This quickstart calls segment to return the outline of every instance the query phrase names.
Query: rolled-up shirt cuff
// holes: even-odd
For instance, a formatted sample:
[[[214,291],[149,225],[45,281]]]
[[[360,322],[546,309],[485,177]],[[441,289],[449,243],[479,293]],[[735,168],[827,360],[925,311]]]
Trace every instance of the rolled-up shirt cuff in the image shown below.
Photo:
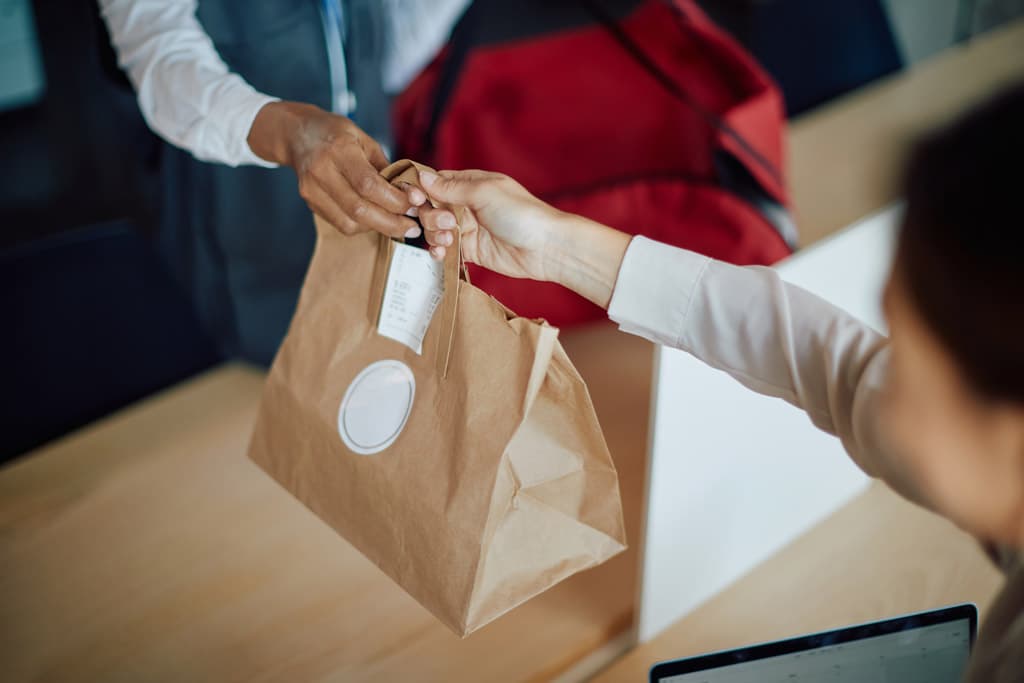
[[[234,154],[231,165],[255,165],[270,168],[278,167],[278,164],[265,160],[254,153],[248,143],[248,134],[257,115],[264,105],[281,100],[270,96],[254,91],[241,96],[232,113],[236,131],[243,131],[243,139],[237,147],[237,154]]]
[[[196,126],[192,135],[186,133],[182,140],[171,140],[176,144],[190,150],[197,159],[225,164],[229,166],[253,165],[274,168],[277,164],[263,159],[255,154],[249,146],[248,137],[257,114],[266,104],[280,100],[255,90],[236,74],[230,74],[203,95],[208,101],[200,111],[207,111],[201,126]]]
[[[638,236],[633,238],[625,254],[609,306],[608,315],[623,331],[641,336],[664,345],[679,347],[689,306],[711,259],[696,253],[662,244],[644,237]]]

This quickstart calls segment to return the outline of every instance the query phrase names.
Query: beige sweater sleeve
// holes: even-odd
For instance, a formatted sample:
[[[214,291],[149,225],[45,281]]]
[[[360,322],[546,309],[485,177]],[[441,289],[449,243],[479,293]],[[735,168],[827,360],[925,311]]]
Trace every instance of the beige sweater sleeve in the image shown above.
[[[627,250],[609,308],[609,315],[623,330],[687,352],[711,366],[724,371],[755,392],[783,399],[806,412],[815,426],[838,437],[854,461],[870,476],[884,479],[901,494],[921,504],[927,504],[904,472],[901,459],[885,445],[878,419],[888,356],[887,339],[840,309],[799,287],[786,283],[771,268],[734,266],[637,236]]]

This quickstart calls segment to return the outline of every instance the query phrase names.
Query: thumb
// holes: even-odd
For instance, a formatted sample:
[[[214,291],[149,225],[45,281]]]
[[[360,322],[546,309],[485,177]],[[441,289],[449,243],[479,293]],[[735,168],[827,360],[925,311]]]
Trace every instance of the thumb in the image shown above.
[[[472,205],[479,189],[473,178],[458,172],[447,172],[444,176],[428,171],[420,171],[419,176],[423,189],[433,198],[447,204],[455,204]]]

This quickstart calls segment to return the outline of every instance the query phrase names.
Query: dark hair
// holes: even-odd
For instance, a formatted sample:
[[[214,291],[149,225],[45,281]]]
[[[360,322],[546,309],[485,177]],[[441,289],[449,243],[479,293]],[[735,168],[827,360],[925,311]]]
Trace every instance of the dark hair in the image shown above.
[[[906,214],[898,245],[897,272],[918,312],[953,357],[970,384],[982,397],[1024,403],[1024,84],[1020,84],[919,143],[912,153],[905,175]]]

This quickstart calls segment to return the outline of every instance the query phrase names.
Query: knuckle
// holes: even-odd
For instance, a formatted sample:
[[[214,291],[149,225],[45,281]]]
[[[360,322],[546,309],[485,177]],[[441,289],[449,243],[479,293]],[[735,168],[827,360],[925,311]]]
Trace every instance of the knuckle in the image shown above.
[[[360,222],[366,218],[370,210],[369,204],[363,200],[358,200],[353,203],[350,211],[351,211],[350,215],[355,222]]]
[[[347,117],[343,116],[338,116],[339,130],[347,134],[352,134],[356,130],[358,130],[358,128],[352,120]]]
[[[369,175],[364,175],[357,179],[355,185],[355,189],[359,194],[364,196],[369,194],[375,188],[375,178]]]
[[[314,177],[323,177],[325,173],[329,168],[331,162],[329,154],[323,151],[315,152],[310,161],[308,167],[309,173]]]
[[[352,130],[348,129],[342,129],[339,134],[332,138],[331,143],[331,147],[335,153],[341,156],[345,155],[353,151],[359,147],[359,140]],[[351,125],[347,121],[345,125]]]
[[[347,134],[343,133],[342,134],[333,136],[327,143],[325,146],[325,150],[329,150],[330,154],[340,156],[344,154],[345,150],[348,145],[349,137]]]

